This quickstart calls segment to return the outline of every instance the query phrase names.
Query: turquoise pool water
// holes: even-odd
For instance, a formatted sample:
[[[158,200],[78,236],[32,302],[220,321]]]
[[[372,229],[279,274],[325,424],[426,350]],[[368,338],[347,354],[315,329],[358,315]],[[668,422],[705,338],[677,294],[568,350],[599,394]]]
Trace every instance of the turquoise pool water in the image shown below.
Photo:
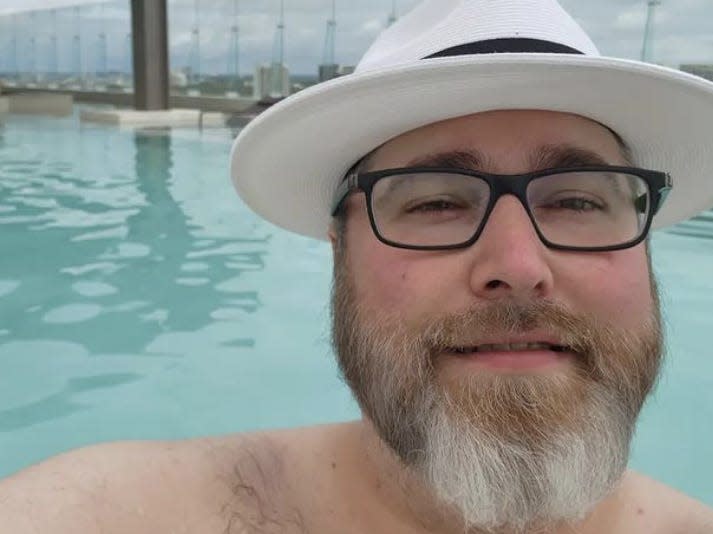
[[[329,246],[284,232],[258,219],[234,195],[226,173],[232,132],[223,130],[155,132],[136,132],[79,124],[76,118],[54,119],[0,116],[0,420],[0,477],[59,452],[86,444],[108,440],[173,438],[337,421],[355,417],[358,412],[345,386],[339,381],[329,345],[328,301],[331,266]],[[633,447],[632,466],[713,505],[713,360],[710,338],[713,327],[713,217],[681,225],[674,233],[657,233],[653,246],[655,267],[661,282],[670,354],[658,389],[645,408]]]

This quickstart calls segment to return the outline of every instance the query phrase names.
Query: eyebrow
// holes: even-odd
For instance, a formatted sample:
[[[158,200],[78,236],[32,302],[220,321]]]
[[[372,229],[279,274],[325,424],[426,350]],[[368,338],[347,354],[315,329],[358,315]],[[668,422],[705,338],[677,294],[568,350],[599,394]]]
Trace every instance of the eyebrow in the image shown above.
[[[530,161],[530,165],[533,169],[538,170],[553,168],[566,168],[582,166],[603,166],[612,165],[605,158],[596,152],[572,145],[563,144],[565,145],[545,145],[538,148],[532,155]]]
[[[462,150],[457,150],[435,153],[424,156],[420,156],[409,161],[405,166],[408,167],[438,167],[459,169],[482,170],[487,167],[487,163],[486,159],[481,152],[476,149],[472,149],[468,151]]]
[[[612,165],[605,158],[596,152],[569,144],[562,144],[558,145],[543,145],[530,154],[528,160],[530,171],[537,171],[552,168],[571,168],[583,166],[603,166]],[[440,152],[418,157],[408,162],[406,167],[436,167],[485,171],[496,167],[494,160],[490,159],[477,149]]]

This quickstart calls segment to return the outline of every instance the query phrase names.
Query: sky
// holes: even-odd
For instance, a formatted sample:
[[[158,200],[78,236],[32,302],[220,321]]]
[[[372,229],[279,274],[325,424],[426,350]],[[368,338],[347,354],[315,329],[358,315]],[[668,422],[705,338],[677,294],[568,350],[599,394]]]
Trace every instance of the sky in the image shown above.
[[[106,66],[110,70],[126,70],[129,66],[129,0],[115,0],[99,3],[88,0],[0,0],[0,70],[9,69],[13,64],[28,70],[33,64],[38,70],[49,69],[56,51],[58,70],[67,71],[76,67],[78,54],[72,39],[80,26],[82,71],[91,73],[104,67],[98,44],[100,32],[106,32],[107,52]],[[207,75],[228,72],[235,0],[168,0],[171,66],[175,70],[191,65]],[[713,63],[713,0],[663,0],[656,14],[652,58],[653,62],[676,67],[682,63]],[[647,9],[645,0],[559,0],[584,28],[605,55],[638,59],[641,53]],[[323,58],[326,24],[331,8],[331,0],[285,0],[285,63],[293,73],[313,74]],[[337,0],[336,61],[342,64],[355,64],[385,25],[394,0]],[[239,61],[241,74],[251,74],[257,64],[271,62],[280,0],[240,0],[237,21],[239,29]],[[397,14],[402,15],[417,4],[419,0],[396,0]],[[200,54],[196,54],[192,30],[198,26]],[[51,43],[55,27],[57,36],[56,47]]]

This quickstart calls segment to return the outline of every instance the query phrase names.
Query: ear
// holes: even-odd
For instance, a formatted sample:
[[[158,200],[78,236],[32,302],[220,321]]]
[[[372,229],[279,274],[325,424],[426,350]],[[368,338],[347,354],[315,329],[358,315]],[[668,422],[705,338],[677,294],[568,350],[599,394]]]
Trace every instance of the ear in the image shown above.
[[[333,221],[329,226],[327,234],[332,247],[333,254],[335,252],[337,239],[336,230],[334,226],[334,225]]]

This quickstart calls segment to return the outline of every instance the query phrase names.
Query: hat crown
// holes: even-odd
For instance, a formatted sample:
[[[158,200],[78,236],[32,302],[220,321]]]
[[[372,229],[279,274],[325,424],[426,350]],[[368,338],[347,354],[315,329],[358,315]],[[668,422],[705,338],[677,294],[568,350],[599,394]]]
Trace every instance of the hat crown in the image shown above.
[[[599,52],[594,44],[578,23],[564,10],[556,0],[425,0],[383,32],[369,49],[359,64],[357,71],[374,70],[417,61],[451,48],[481,42],[506,39],[530,39],[560,44],[591,56],[600,56]]]

